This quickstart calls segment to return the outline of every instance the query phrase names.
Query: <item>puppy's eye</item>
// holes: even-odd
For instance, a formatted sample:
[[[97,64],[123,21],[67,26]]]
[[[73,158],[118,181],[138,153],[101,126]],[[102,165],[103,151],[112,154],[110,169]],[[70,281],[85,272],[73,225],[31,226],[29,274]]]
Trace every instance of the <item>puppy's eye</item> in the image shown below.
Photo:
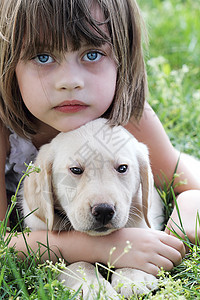
[[[117,172],[122,173],[126,173],[127,169],[128,169],[128,165],[124,165],[126,164],[123,165],[119,165],[117,169],[116,168]]]
[[[83,169],[82,169],[78,167],[71,167],[70,170],[73,174],[77,175],[81,175],[83,173]]]

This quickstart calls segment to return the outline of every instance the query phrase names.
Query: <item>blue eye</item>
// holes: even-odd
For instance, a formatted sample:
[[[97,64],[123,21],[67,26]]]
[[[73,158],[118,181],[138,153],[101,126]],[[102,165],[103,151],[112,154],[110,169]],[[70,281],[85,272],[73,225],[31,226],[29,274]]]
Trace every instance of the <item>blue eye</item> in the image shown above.
[[[83,56],[83,60],[88,61],[98,61],[103,55],[103,54],[97,51],[91,51],[87,53]]]
[[[37,63],[41,64],[45,64],[53,62],[54,60],[50,55],[44,54],[39,54],[41,55],[37,55],[34,59]]]

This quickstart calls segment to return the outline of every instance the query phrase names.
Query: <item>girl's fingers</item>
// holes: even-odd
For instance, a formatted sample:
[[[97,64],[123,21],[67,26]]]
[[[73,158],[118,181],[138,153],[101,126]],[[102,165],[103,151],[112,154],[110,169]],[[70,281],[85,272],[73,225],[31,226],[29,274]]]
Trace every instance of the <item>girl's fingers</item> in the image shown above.
[[[172,269],[175,266],[179,265],[182,261],[182,257],[180,253],[181,252],[176,251],[169,247],[168,252],[167,251],[166,255],[160,254],[158,266],[163,268],[168,271]]]
[[[182,259],[185,255],[185,247],[182,241],[181,242],[178,238],[171,236],[170,236],[163,232],[160,232],[159,235],[159,243],[158,243],[154,253],[151,257],[149,262],[151,266],[151,270],[150,272],[155,275],[155,273],[159,271],[159,268],[163,267],[165,271],[169,271],[175,266],[181,263]]]
[[[160,255],[157,267],[160,269],[161,268],[162,268],[167,271],[168,271],[172,270],[174,266],[173,262],[169,259],[165,257],[161,256]]]
[[[159,274],[160,270],[160,268],[156,265],[152,263],[148,263],[147,262],[146,267],[144,271],[155,276],[155,277]]]
[[[152,259],[150,263],[151,267],[150,268],[152,274],[156,276],[161,268],[162,268],[167,271],[169,271],[173,269],[173,267],[181,263],[182,259],[182,258],[181,254],[177,251],[170,247],[166,247],[169,249],[165,249],[164,254],[162,251],[162,254],[156,254],[154,258],[153,256]],[[152,273],[153,272],[155,273]]]
[[[163,235],[161,237],[161,242],[170,248],[171,248],[171,253],[173,249],[177,251],[181,254],[181,258],[185,257],[186,250],[185,249],[184,243],[179,239],[176,237],[169,235],[167,235],[167,234],[163,232]]]
[[[147,263],[145,267],[146,268],[142,270],[145,272],[153,275],[156,277],[157,277],[159,273],[161,268],[162,268],[167,271],[170,271],[174,266],[172,262],[171,262],[167,259],[163,257],[160,257],[160,259],[159,263],[157,259],[158,264],[156,265],[155,263],[151,262]]]

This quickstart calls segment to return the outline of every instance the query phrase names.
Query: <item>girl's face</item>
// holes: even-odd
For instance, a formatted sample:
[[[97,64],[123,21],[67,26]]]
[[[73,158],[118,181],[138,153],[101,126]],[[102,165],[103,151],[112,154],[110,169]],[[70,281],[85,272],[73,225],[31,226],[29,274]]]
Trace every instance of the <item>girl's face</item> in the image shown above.
[[[28,61],[19,60],[16,69],[16,74],[20,91],[25,105],[32,114],[40,121],[49,125],[59,131],[66,132],[77,128],[91,120],[98,118],[110,107],[115,93],[117,72],[117,67],[110,47],[107,43],[99,47],[96,47],[82,43],[81,47],[76,51],[67,51],[64,56],[59,53],[49,53],[48,49]],[[96,9],[94,13],[96,19],[102,20],[101,12]]]

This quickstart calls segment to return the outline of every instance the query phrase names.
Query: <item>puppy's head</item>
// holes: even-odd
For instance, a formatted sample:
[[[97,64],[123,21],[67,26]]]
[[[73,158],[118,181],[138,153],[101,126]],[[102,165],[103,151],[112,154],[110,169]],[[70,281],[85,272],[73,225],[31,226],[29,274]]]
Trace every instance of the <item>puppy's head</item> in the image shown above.
[[[139,191],[142,185],[142,203],[136,203],[135,205],[140,208],[147,224],[149,225],[147,216],[148,206],[148,200],[152,187],[152,175],[150,169],[148,157],[148,152],[145,146],[137,142],[126,130],[121,127],[110,127],[104,119],[98,119],[87,124],[76,130],[66,133],[59,134],[49,145],[45,145],[39,152],[35,165],[40,165],[42,170],[40,174],[33,174],[24,181],[25,200],[30,210],[38,209],[34,214],[43,222],[48,223],[49,229],[55,228],[55,211],[68,220],[69,220],[74,230],[85,232],[95,235],[100,234],[100,235],[107,234],[114,230],[124,227],[127,223],[130,216],[130,209],[134,207],[134,201],[139,201],[138,198]],[[30,192],[31,186],[34,190],[33,194]]]

